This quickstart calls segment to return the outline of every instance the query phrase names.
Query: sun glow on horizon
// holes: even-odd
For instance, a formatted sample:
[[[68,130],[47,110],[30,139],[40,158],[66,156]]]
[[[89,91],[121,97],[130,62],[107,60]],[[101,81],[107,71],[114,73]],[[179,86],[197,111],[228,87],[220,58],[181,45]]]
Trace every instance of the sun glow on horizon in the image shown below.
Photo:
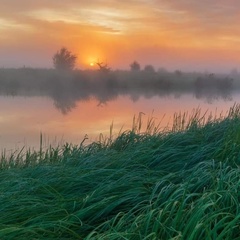
[[[152,65],[156,68],[165,68],[170,70],[179,69],[186,71],[192,70],[197,71],[225,71],[240,66],[240,32],[239,28],[240,2],[231,0],[232,5],[224,1],[212,0],[207,4],[203,1],[181,1],[177,0],[167,1],[160,0],[156,1],[151,0],[133,1],[109,1],[105,0],[79,1],[72,1],[62,0],[60,4],[55,1],[35,1],[25,0],[18,4],[13,4],[9,1],[5,1],[4,7],[0,8],[0,29],[1,33],[0,40],[0,66],[9,67],[20,67],[25,64],[34,67],[47,68],[52,67],[52,55],[64,46],[77,56],[76,67],[80,69],[94,70],[99,68],[98,63],[106,64],[113,69],[129,69],[129,65],[135,60],[139,62],[141,66]]]

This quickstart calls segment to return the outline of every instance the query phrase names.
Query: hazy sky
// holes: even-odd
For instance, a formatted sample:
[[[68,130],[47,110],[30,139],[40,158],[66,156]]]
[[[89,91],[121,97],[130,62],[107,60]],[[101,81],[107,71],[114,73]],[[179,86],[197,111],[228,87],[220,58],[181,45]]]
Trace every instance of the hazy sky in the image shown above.
[[[98,60],[106,62],[114,69],[119,68],[129,69],[129,64],[136,59],[141,65],[152,64],[157,68],[162,67],[169,69],[227,71],[240,66],[240,0],[122,0],[0,0],[0,67],[20,67],[24,66],[39,67],[52,67],[52,55],[63,46],[64,46],[78,55],[78,68],[87,68],[90,63]]]

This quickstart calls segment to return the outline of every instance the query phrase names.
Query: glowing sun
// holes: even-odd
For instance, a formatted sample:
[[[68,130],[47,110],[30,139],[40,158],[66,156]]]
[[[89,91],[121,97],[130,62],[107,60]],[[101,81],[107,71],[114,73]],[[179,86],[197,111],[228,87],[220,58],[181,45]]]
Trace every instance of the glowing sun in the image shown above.
[[[89,64],[92,68],[94,65],[94,63],[92,62]]]

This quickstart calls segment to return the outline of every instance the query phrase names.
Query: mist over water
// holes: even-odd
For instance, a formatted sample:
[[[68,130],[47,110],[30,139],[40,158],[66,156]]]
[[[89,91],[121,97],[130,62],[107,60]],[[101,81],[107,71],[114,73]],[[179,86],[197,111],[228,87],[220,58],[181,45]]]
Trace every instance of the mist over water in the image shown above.
[[[114,133],[117,134],[121,128],[126,129],[131,129],[133,116],[143,111],[143,120],[147,121],[148,116],[152,114],[157,123],[161,121],[162,126],[169,125],[175,112],[191,111],[199,106],[203,112],[207,110],[215,112],[216,111],[225,113],[238,100],[240,87],[238,74],[226,75],[218,75],[206,73],[185,73],[180,71],[170,72],[162,70],[157,72],[153,71],[112,71],[108,73],[104,73],[97,71],[83,71],[77,70],[72,72],[41,69],[21,68],[23,69],[0,69],[0,106],[1,110],[0,127],[0,141],[1,149],[15,149],[24,146],[38,148],[41,133],[43,134],[45,145],[67,141],[78,145],[87,133],[89,142],[95,141],[101,132],[106,137],[109,133],[110,124],[114,124]]]
[[[82,101],[87,101],[93,98],[97,100],[99,106],[103,105],[115,99],[119,96],[129,96],[135,102],[142,96],[148,99],[156,96],[161,97],[167,97],[180,98],[185,94],[192,94],[193,98],[202,99],[211,103],[219,99],[222,99],[227,101],[232,99],[233,92],[240,90],[239,79],[239,75],[218,75],[206,73],[197,73],[195,72],[185,73],[178,70],[174,72],[160,71],[156,72],[152,69],[139,71],[114,71],[107,73],[96,71],[86,71],[76,70],[72,72],[40,69],[23,68],[21,69],[0,69],[0,96],[14,96],[12,97],[22,96],[28,97],[39,96],[51,98],[55,107],[64,114],[68,113],[76,107],[76,103]]]

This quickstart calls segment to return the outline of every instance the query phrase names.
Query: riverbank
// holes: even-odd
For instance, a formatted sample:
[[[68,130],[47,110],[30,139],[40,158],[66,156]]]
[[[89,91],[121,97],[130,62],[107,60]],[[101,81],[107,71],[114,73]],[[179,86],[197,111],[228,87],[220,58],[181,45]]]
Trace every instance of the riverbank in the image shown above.
[[[3,155],[0,165],[0,207],[1,211],[0,220],[0,239],[150,239],[238,239],[240,231],[240,169],[240,106],[234,106],[229,112],[228,116],[218,119],[213,117],[207,119],[197,113],[188,119],[185,114],[175,116],[175,123],[171,131],[159,131],[152,120],[149,120],[147,129],[144,133],[140,133],[141,119],[136,119],[132,130],[122,133],[115,139],[108,139],[85,146],[84,141],[78,146],[67,144],[62,147],[36,151],[29,151],[24,154],[20,152],[13,155],[7,160]]]

